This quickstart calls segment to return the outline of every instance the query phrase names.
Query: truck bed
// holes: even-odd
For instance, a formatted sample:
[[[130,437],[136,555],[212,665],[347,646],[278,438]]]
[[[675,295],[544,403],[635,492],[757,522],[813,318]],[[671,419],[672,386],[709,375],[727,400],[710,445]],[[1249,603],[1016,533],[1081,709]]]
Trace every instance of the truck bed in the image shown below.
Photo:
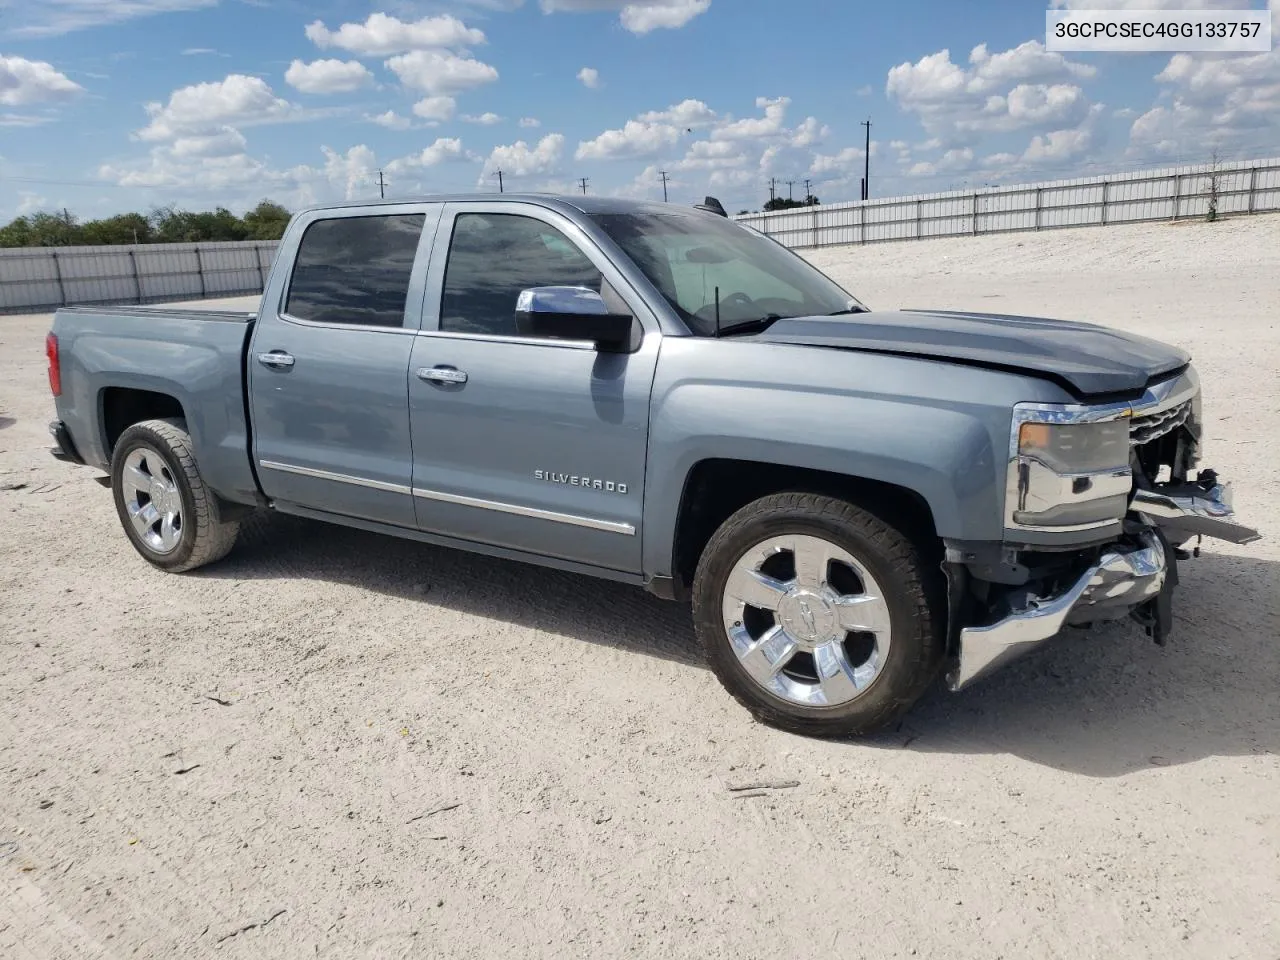
[[[244,373],[245,354],[256,315],[248,312],[184,307],[115,306],[61,308],[55,313],[51,332],[57,337],[63,393],[56,399],[57,414],[85,462],[105,470],[109,465],[111,448],[124,420],[136,412],[184,419],[198,449],[204,454],[201,470],[207,482],[221,497],[232,502],[253,502],[258,490],[250,463]]]

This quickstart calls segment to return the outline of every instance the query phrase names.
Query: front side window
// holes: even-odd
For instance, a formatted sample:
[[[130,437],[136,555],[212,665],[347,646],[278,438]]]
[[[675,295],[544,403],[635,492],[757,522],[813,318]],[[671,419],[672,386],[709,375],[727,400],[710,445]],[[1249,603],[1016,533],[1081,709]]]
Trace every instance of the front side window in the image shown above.
[[[400,328],[404,324],[407,295],[418,243],[426,216],[422,214],[347,217],[318,220],[308,227],[300,243],[284,312],[293,317],[314,322]]]
[[[600,293],[602,274],[565,234],[545,222],[522,215],[478,213],[457,215],[446,266],[439,328],[444,331],[517,336],[515,312],[521,290],[542,286],[585,286]]]
[[[666,213],[599,214],[593,218],[640,268],[696,336],[714,336],[718,311],[720,330],[767,319],[836,314],[861,308],[853,297],[800,257],[766,237],[719,217],[685,211]]]

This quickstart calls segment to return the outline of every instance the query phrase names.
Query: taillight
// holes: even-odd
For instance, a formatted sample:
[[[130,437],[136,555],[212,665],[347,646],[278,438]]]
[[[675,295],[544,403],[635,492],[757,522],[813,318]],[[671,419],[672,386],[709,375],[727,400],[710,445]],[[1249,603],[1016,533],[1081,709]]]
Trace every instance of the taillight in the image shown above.
[[[48,363],[48,376],[50,388],[54,397],[59,397],[61,393],[60,364],[59,358],[58,341],[56,335],[50,331],[46,338],[46,352]]]

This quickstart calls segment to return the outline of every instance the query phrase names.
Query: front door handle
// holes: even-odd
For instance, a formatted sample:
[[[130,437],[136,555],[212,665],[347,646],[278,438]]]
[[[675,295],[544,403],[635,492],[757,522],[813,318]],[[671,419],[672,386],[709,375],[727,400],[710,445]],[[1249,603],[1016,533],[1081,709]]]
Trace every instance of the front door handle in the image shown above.
[[[280,369],[291,368],[295,363],[295,358],[284,351],[271,351],[273,352],[260,353],[257,358],[260,363],[267,367]]]
[[[455,368],[446,366],[437,366],[430,368],[420,368],[415,372],[419,379],[434,383],[454,385],[465,384],[468,380],[468,373]]]

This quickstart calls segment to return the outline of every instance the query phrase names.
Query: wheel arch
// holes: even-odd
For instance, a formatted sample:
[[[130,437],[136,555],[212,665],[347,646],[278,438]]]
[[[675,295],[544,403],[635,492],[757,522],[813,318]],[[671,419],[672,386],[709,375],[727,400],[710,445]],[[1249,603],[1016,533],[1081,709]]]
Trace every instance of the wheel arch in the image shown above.
[[[922,547],[941,556],[941,546],[934,514],[928,500],[916,490],[880,479],[763,461],[731,458],[707,458],[694,463],[685,476],[672,537],[669,563],[672,593],[676,599],[687,599],[701,554],[719,526],[741,507],[761,498],[783,492],[813,493],[845,500],[871,512],[916,541]]]

